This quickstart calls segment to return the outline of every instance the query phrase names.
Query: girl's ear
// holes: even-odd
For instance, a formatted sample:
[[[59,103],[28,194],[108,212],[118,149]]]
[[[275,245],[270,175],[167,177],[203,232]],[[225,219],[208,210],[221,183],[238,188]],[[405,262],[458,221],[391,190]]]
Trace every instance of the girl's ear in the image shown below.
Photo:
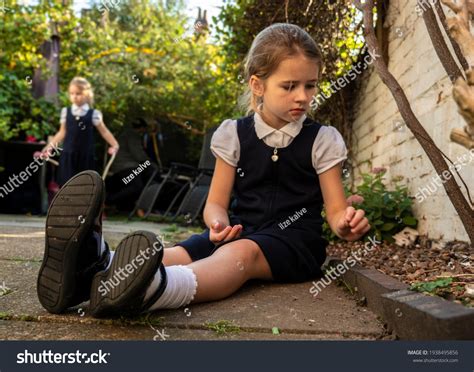
[[[264,93],[264,84],[262,80],[258,77],[256,75],[252,75],[249,80],[249,85],[251,90],[253,94],[257,96],[262,97]]]

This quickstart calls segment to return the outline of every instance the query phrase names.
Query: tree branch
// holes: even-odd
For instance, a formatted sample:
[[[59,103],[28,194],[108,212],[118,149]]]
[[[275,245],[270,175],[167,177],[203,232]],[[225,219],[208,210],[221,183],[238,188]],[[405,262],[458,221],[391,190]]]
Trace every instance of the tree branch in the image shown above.
[[[423,13],[423,19],[436,53],[453,84],[459,77],[464,78],[463,74],[450,52],[443,35],[440,29],[434,12],[430,3]],[[426,6],[425,0],[418,0],[418,4],[421,6]]]
[[[435,0],[434,4],[436,11],[446,33],[447,34],[456,55],[461,65],[464,70],[468,70],[469,69],[469,65],[462,52],[459,45],[450,35],[446,19],[446,16],[442,7],[439,0]]]

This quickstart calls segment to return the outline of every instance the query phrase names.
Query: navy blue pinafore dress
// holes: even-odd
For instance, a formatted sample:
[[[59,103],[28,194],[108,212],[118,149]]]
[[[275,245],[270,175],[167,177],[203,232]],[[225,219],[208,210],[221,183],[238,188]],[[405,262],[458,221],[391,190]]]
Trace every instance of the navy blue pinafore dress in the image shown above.
[[[78,173],[85,170],[95,170],[94,149],[94,129],[92,117],[93,113],[93,109],[89,109],[87,113],[83,116],[74,116],[70,107],[68,106],[66,120],[66,134],[63,146],[59,161],[59,169],[58,182],[60,186],[64,185],[69,179]]]
[[[278,161],[272,161],[274,148],[267,145],[256,136],[253,115],[237,120],[237,130],[241,150],[233,189],[235,198],[231,206],[230,225],[243,224],[243,231],[239,239],[250,239],[258,244],[271,268],[273,279],[279,282],[300,282],[323,276],[320,267],[325,262],[328,241],[322,237],[322,225],[324,221],[321,215],[323,200],[318,176],[312,164],[312,147],[321,125],[308,118],[304,121],[301,131],[286,148],[278,148]],[[201,234],[194,235],[182,242],[176,244],[185,248],[194,261],[207,257],[228,242],[215,245],[209,240],[209,230],[207,229]]]

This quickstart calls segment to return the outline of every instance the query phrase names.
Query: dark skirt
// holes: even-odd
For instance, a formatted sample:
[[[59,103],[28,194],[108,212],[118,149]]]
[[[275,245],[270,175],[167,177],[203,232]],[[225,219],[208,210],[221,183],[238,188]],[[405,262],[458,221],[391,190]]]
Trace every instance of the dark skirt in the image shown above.
[[[92,152],[83,151],[79,151],[71,152],[63,151],[60,156],[59,163],[59,171],[57,183],[62,186],[71,178],[75,175],[85,170],[95,170],[95,165],[94,156]]]
[[[302,282],[322,277],[322,272],[320,268],[326,259],[326,248],[328,241],[322,237],[322,221],[320,217],[316,219],[303,216],[288,225],[282,224],[283,221],[274,220],[257,227],[245,226],[240,237],[231,241],[216,245],[209,240],[209,228],[201,234],[195,234],[186,240],[175,244],[185,248],[193,261],[208,257],[219,248],[233,241],[241,239],[248,239],[257,243],[270,266],[274,282]],[[231,225],[238,223],[238,219],[231,218]]]

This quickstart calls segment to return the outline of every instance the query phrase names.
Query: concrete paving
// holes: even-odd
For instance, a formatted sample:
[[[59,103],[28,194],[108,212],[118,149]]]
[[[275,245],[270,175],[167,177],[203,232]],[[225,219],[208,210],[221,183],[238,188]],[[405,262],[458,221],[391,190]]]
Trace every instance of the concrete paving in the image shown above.
[[[94,319],[87,314],[88,306],[86,302],[61,315],[48,314],[41,306],[36,295],[36,278],[43,254],[44,242],[44,218],[2,215],[0,219],[0,284],[10,289],[7,293],[0,296],[0,339],[112,340],[299,340],[372,339],[389,338],[383,326],[371,311],[358,305],[349,293],[334,283],[327,287],[315,299],[309,292],[311,282],[295,284],[278,284],[256,281],[249,282],[235,294],[227,299],[210,303],[191,305],[183,309],[157,311],[152,314],[131,319]],[[169,225],[143,222],[104,221],[104,237],[114,246],[129,232],[142,229],[152,231],[158,234],[165,233]],[[174,234],[181,239],[186,229],[178,229]],[[271,333],[276,326],[278,334]]]

